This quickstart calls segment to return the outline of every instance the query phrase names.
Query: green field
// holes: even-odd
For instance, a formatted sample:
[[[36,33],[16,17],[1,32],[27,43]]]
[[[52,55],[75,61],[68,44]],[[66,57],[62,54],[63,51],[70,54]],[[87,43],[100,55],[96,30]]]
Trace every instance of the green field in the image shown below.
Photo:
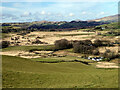
[[[73,36],[86,35],[94,35],[94,33],[83,33],[81,34],[58,34],[55,36]]]
[[[109,28],[114,28],[119,29],[119,27],[118,22],[114,22],[114,23],[107,24],[99,25],[103,27],[107,26]]]
[[[96,62],[92,63],[89,64],[91,65],[87,65],[80,62],[60,62],[58,61],[65,60],[63,61],[78,60],[88,62],[90,61],[91,62],[90,60],[80,58],[76,56],[68,55],[64,57],[52,57],[42,58],[28,59],[12,56],[7,56],[3,55],[2,58],[3,84],[3,88],[118,88],[118,69],[101,69],[95,68]],[[55,45],[47,45],[43,46],[13,46],[2,49],[3,53],[5,51],[28,51],[36,49],[36,50],[47,51],[51,51],[54,46]],[[71,36],[84,35],[88,35],[88,34],[62,34],[57,36]],[[71,53],[73,53],[73,50],[71,49],[64,49],[64,51]],[[46,61],[46,63],[43,63],[39,62],[40,61]],[[54,62],[56,61],[58,63],[47,63],[48,62]],[[5,33],[4,35],[3,33],[3,37],[6,37]],[[93,34],[91,33],[89,33],[89,35],[91,35]]]
[[[3,33],[1,34],[0,35],[0,39],[4,39],[5,38],[10,37],[10,35]]]
[[[52,47],[54,47],[54,45],[47,45],[41,46],[37,45],[39,46],[13,46],[2,49],[2,51],[28,51],[33,49],[37,49],[42,51],[43,50],[47,50],[45,51],[51,50]]]
[[[45,88],[117,88],[118,86],[118,69],[97,69],[93,66],[95,65],[86,65],[79,62],[71,62],[53,63],[43,63],[32,61],[34,60],[19,58],[21,57],[8,56],[4,56],[2,57],[3,71],[3,87],[6,88]]]

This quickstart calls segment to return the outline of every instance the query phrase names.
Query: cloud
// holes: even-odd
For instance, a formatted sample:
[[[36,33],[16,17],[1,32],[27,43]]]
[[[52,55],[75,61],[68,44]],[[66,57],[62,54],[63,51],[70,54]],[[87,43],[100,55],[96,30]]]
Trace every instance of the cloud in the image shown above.
[[[14,3],[13,6],[16,7],[20,7],[25,6],[23,4],[19,3]]]
[[[2,0],[2,2],[119,2],[119,0],[90,0],[92,1],[88,0]]]
[[[50,11],[49,13],[48,11],[48,15],[51,15]]]
[[[88,13],[84,11],[83,13],[82,11],[82,14],[86,14]]]
[[[10,17],[15,17],[15,15],[6,13],[2,13],[2,17],[7,17],[5,18]]]
[[[44,15],[45,13],[45,11],[41,11],[41,14]]]
[[[15,15],[6,13],[2,13],[2,19],[3,21],[7,19],[8,20],[18,20],[19,18]]]
[[[112,8],[107,8],[107,6],[113,6],[110,2],[110,4],[108,3],[109,4],[95,2],[91,3],[79,2],[81,3],[74,3],[72,2],[66,3],[66,1],[64,2],[59,2],[55,1],[57,2],[43,2],[33,3],[35,2],[29,3],[15,3],[17,2],[4,4],[3,5],[5,8],[5,10],[2,10],[7,13],[14,14],[20,18],[18,19],[22,19],[26,20],[30,18],[32,18],[34,20],[65,20],[82,19],[80,20],[85,19],[83,20],[95,18],[102,17],[106,15],[110,12],[115,13],[110,10],[115,10],[114,7],[113,8],[111,7]],[[22,11],[17,11],[20,10]]]
[[[27,17],[32,15],[31,12],[24,12],[22,16],[21,14],[21,17]]]
[[[74,16],[74,14],[73,13],[69,13],[69,16]]]
[[[104,12],[100,12],[100,15],[104,15],[106,13]]]
[[[7,11],[19,11],[19,10],[15,8],[5,7],[1,6],[3,7],[0,6],[0,10]]]

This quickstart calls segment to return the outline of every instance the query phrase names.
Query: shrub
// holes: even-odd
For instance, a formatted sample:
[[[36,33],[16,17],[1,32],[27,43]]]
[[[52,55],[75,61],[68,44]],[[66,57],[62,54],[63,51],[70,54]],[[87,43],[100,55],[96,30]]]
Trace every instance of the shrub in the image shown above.
[[[88,46],[92,45],[92,42],[89,40],[84,40],[82,41],[84,45],[88,45]]]
[[[56,40],[55,43],[55,48],[58,49],[65,49],[72,48],[72,44],[67,40],[66,39],[62,39],[60,40]]]
[[[111,52],[110,49],[106,49],[105,53],[110,53]]]
[[[107,57],[111,59],[117,58],[118,56],[118,54],[113,52],[109,53],[108,53]]]
[[[111,46],[112,45],[110,41],[108,40],[101,40],[102,44],[102,46]]]
[[[73,45],[74,43],[78,43],[80,45],[85,45],[89,46],[93,44],[92,43],[90,40],[81,40],[79,41],[73,41]]]
[[[9,46],[10,44],[10,42],[8,41],[2,41],[0,44],[0,48],[5,48]]]
[[[112,52],[110,50],[106,50],[105,54],[104,52],[102,56],[108,59],[109,60],[116,58],[120,57],[119,56],[118,53]]]
[[[95,55],[99,55],[99,50],[97,49],[98,50],[93,50],[92,54]]]
[[[37,41],[32,42],[32,44],[45,44],[39,40],[35,40]]]
[[[80,53],[80,49],[79,45],[80,47],[80,42],[77,42],[73,44],[73,51],[76,53]]]
[[[98,40],[95,40],[93,44],[95,47],[106,46],[112,46],[112,43],[108,40],[102,40],[96,39]]]
[[[105,58],[103,59],[101,60],[103,61],[110,61],[110,58]]]
[[[102,27],[96,27],[93,29],[100,29],[101,31]]]
[[[73,44],[73,50],[76,54],[77,53],[90,54],[91,54],[94,49],[94,47],[93,46],[81,45],[80,42],[77,42]]]
[[[98,39],[94,41],[94,46],[97,47],[102,46],[102,41]]]

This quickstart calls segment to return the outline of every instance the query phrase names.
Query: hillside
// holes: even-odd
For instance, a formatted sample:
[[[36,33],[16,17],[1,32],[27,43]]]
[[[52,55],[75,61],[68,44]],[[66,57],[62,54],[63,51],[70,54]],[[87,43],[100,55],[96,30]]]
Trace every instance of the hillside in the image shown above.
[[[93,66],[88,66],[84,64],[80,63],[74,63],[76,62],[70,63],[53,63],[47,64],[49,63],[42,63],[29,60],[31,59],[26,59],[17,57],[9,56],[3,56],[3,88],[109,88],[117,88],[118,86],[118,70],[116,69],[98,69],[91,67]]]
[[[118,18],[120,15],[118,14],[116,15],[114,15],[101,18],[92,20],[88,20],[90,21],[103,22],[118,22]]]
[[[80,29],[86,28],[93,27],[104,24],[108,24],[103,22],[98,22],[90,21],[92,22],[84,21],[74,21],[68,22],[64,21],[56,22],[42,21],[37,21],[35,22],[17,23],[3,23],[2,26],[2,32],[4,33],[13,32],[28,31],[68,31]]]
[[[98,19],[85,21],[77,20],[69,21],[71,22],[65,21],[58,21],[60,22],[56,21],[36,21],[32,22],[16,23],[4,23],[0,24],[2,25],[2,32],[5,33],[12,32],[27,31],[69,31],[73,30],[86,28],[93,27],[105,24],[108,24],[114,22],[118,22],[118,16],[120,16],[119,14],[117,15],[109,16]]]
[[[101,25],[99,26],[103,27],[107,26],[108,29],[119,29],[120,25],[119,27],[118,22],[113,22],[113,23]]]

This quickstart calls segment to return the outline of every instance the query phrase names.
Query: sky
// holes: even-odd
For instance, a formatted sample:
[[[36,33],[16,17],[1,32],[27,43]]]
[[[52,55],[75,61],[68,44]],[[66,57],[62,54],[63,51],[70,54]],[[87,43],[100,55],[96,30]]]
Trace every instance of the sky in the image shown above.
[[[0,20],[2,22],[25,22],[40,21],[44,21],[42,20],[49,21],[64,21],[81,20],[89,20],[101,18],[107,16],[118,14],[118,2],[54,2],[47,2],[49,1],[43,2],[35,2],[31,1],[33,2],[2,2],[1,7],[0,5],[0,10],[2,10],[2,13],[0,13],[0,16],[2,20]]]

